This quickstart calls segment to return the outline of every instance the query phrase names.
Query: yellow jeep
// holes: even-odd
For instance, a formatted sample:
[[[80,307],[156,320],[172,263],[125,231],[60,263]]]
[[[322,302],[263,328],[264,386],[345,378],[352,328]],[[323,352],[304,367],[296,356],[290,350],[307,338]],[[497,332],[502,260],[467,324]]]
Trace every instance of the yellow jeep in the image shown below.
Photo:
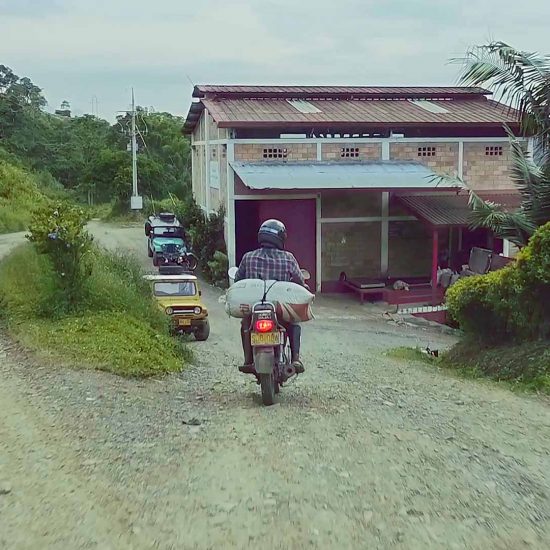
[[[153,294],[161,309],[172,318],[174,333],[181,333],[194,334],[197,341],[206,341],[210,331],[207,309],[203,303],[197,277],[191,274],[185,273],[174,275],[165,275],[159,274],[144,276],[151,283]]]

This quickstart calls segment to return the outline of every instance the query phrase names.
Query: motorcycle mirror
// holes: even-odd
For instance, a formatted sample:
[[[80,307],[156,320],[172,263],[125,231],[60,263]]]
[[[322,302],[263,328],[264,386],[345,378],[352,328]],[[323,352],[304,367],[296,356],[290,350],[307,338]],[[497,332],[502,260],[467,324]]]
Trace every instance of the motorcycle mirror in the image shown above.
[[[237,267],[233,266],[228,271],[229,278],[234,279],[236,275],[238,270]]]
[[[302,276],[303,276],[306,281],[310,279],[311,279],[311,275],[308,270],[304,269],[301,269]]]

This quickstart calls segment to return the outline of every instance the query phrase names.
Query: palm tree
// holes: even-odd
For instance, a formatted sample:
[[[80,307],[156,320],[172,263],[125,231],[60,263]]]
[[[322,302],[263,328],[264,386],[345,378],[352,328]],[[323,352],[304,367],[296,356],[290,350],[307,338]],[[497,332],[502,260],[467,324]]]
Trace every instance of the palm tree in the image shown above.
[[[520,209],[514,212],[508,212],[501,205],[485,201],[470,189],[471,223],[472,228],[486,227],[501,237],[509,240],[520,247],[524,246],[538,226],[550,221],[550,56],[542,56],[536,53],[519,51],[502,42],[493,42],[487,45],[476,46],[468,51],[465,58],[458,60],[463,66],[460,84],[490,88],[497,98],[518,111],[523,135],[533,136],[536,147],[533,155],[527,151],[509,129],[512,159],[511,176],[522,198]]]

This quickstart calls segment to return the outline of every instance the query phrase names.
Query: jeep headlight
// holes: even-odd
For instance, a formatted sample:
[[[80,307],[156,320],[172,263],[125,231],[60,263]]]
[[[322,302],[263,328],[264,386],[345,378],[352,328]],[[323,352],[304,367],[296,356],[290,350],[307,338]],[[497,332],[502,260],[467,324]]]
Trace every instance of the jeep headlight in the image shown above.
[[[173,313],[173,309],[171,307],[167,307],[165,310],[166,314],[168,315],[172,315]]]
[[[202,308],[200,307],[195,307],[194,309],[194,313],[195,315],[199,315],[202,311]]]

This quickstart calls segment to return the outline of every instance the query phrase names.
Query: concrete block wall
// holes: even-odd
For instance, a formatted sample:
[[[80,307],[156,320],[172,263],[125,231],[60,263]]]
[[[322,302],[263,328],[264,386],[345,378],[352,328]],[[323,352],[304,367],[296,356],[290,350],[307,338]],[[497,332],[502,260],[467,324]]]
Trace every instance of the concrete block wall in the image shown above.
[[[458,164],[459,160],[458,155],[459,143],[419,143],[409,142],[405,143],[390,143],[390,160],[409,160],[419,162],[430,168],[437,173],[443,173],[452,175],[456,175],[458,171]],[[434,148],[436,153],[432,156],[423,156],[427,148]]]
[[[381,222],[363,222],[345,223],[328,223],[322,224],[322,244],[321,257],[323,282],[335,282],[339,280],[340,273],[344,272],[351,277],[381,277]]]
[[[315,161],[317,158],[317,149],[316,144],[308,143],[296,143],[264,144],[235,144],[235,160],[247,162],[272,162],[305,161]],[[287,153],[286,158],[264,158],[264,149],[274,149],[276,148],[281,149],[286,149]]]
[[[325,161],[346,161],[377,160],[381,159],[381,144],[379,143],[368,144],[364,143],[355,144],[351,143],[322,143],[322,159]],[[342,149],[357,148],[359,149],[359,157],[342,157]]]
[[[429,277],[431,272],[432,250],[432,234],[422,222],[412,220],[410,221],[389,221],[388,253],[388,276],[394,278],[421,277]]]
[[[475,190],[508,189],[516,189],[509,175],[511,160],[511,153],[509,144],[505,142],[467,143],[464,143],[464,162],[463,175],[465,182]],[[502,147],[502,155],[487,154],[487,152],[494,152],[494,147]],[[488,147],[493,149],[487,150]]]

